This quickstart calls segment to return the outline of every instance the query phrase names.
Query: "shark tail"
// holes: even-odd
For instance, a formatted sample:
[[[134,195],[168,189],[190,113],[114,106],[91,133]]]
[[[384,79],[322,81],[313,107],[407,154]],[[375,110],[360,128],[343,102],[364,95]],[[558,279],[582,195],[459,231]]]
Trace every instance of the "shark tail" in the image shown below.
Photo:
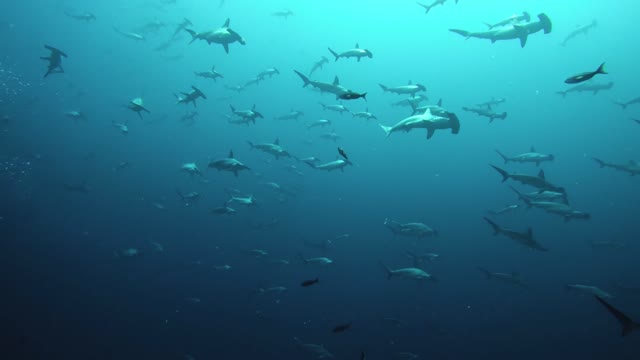
[[[387,279],[392,279],[390,278],[394,275],[393,274],[392,270],[385,265],[381,260],[380,262],[379,262],[381,266],[382,266],[385,271],[387,275]]]
[[[518,198],[524,201],[529,205],[528,199],[527,198],[523,196],[524,195],[512,186],[509,187],[517,194]]]
[[[508,172],[503,169],[500,168],[493,165],[489,165],[501,174],[503,178],[502,182],[505,182],[510,176]]]
[[[596,296],[596,299],[619,321],[622,326],[622,337],[629,335],[635,329],[640,328],[640,324],[634,323],[631,318],[630,318],[625,314],[611,305],[600,297]]]
[[[389,91],[388,87],[382,84],[379,84],[380,88],[381,87],[384,92],[388,92]]]
[[[251,149],[254,149],[255,147],[256,146],[252,143],[254,142],[248,141],[247,142]]]
[[[296,70],[293,71],[304,81],[303,87],[305,87],[310,84],[310,81],[308,77]]]
[[[605,64],[606,63],[602,63],[598,68],[596,71],[596,74],[608,74],[604,68]]]
[[[197,33],[193,30],[189,29],[185,29],[185,31],[189,33],[192,37],[192,40],[188,43],[190,44],[194,42],[197,38]]]
[[[333,56],[334,54],[335,60],[337,62],[340,56],[338,55],[340,54],[338,54],[330,48],[327,49],[332,53]]]
[[[466,38],[469,38],[470,36],[470,32],[465,30],[455,29],[449,29],[449,31],[453,32],[462,36]]]
[[[593,158],[594,162],[595,161],[599,164],[600,168],[604,168],[606,165],[607,164],[603,161],[597,158]]]
[[[496,235],[500,233],[500,227],[496,223],[489,219],[485,217],[483,217],[484,220],[490,224],[493,229],[494,233],[494,235]]]
[[[392,127],[388,126],[385,126],[380,124],[381,129],[385,132],[387,137],[389,137],[392,131]]]
[[[494,26],[491,24],[484,22],[484,24],[489,28],[487,29],[492,30]]]
[[[481,267],[477,267],[477,269],[485,275],[487,279],[491,279],[491,274],[488,270]]]
[[[503,159],[505,164],[507,164],[509,162],[509,158],[502,153],[498,150],[496,148],[495,152]]]

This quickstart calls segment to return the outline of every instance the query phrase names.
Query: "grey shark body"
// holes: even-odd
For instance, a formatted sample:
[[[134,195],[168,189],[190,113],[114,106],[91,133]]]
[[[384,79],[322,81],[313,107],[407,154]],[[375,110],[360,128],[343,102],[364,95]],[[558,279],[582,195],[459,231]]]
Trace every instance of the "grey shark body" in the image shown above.
[[[422,239],[429,237],[434,237],[438,235],[438,232],[427,225],[423,223],[419,222],[407,223],[403,224],[393,220],[385,219],[383,224],[392,231],[395,237],[396,236],[414,237]]]
[[[521,193],[516,188],[510,187],[518,196],[522,200],[526,203],[529,202],[540,202],[544,201],[555,202],[560,202],[568,204],[568,198],[566,192],[558,192],[545,190],[541,191],[536,191],[528,193]]]
[[[369,112],[368,107],[365,111],[361,112],[352,112],[352,116],[355,118],[362,118],[366,120],[377,120],[377,117],[371,113]]]
[[[145,41],[146,39],[143,35],[133,32],[129,32],[123,31],[118,28],[114,26],[113,28],[115,32],[116,32],[124,37],[138,41]]]
[[[286,19],[284,20],[287,20],[289,16],[293,16],[294,14],[294,12],[290,10],[285,10],[281,11],[277,11],[272,13],[271,15],[275,17],[282,17]]]
[[[510,162],[527,163],[535,163],[537,167],[543,162],[553,161],[555,159],[554,155],[548,154],[542,154],[537,152],[534,147],[531,147],[530,152],[525,153],[511,157],[509,157],[497,150],[495,150],[498,154],[504,160],[505,164]]]
[[[176,26],[176,28],[172,36],[172,38],[175,38],[179,34],[186,29],[191,26],[193,26],[193,24],[189,19],[185,18]]]
[[[425,14],[428,14],[430,10],[434,7],[438,5],[444,5],[447,0],[435,0],[430,4],[425,4],[418,2],[416,3],[420,6],[425,9]],[[458,1],[459,0],[455,0],[456,5]]]
[[[39,59],[45,60],[49,62],[48,66],[47,71],[44,75],[44,78],[51,74],[58,73],[64,73],[64,70],[62,66],[62,58],[68,58],[67,54],[58,49],[48,45],[44,45],[45,48],[50,51],[50,55],[47,57],[42,57]]]
[[[524,22],[529,22],[531,18],[529,13],[526,11],[519,15],[517,14],[512,15],[497,22],[493,24],[485,23],[489,29],[490,30],[495,29],[493,28],[500,27],[510,25],[518,24]]]
[[[219,171],[225,171],[232,172],[237,177],[240,171],[249,170],[249,168],[241,162],[234,158],[233,150],[231,150],[227,158],[210,161],[208,165],[209,168],[213,168]]]
[[[420,282],[427,281],[436,281],[435,277],[421,269],[417,268],[406,268],[392,269],[388,267],[382,263],[380,263],[386,271],[388,279],[397,278],[416,281]]]
[[[423,128],[427,130],[427,140],[432,137],[436,130],[441,129],[451,129],[452,134],[456,134],[459,133],[460,127],[460,123],[456,115],[450,112],[448,117],[431,115],[431,109],[427,109],[424,114],[411,116],[392,126],[388,126],[380,125],[387,135],[387,138],[392,133],[401,131],[408,132],[412,130],[412,129]]]
[[[491,123],[495,118],[504,120],[507,116],[507,112],[497,113],[489,109],[483,108],[473,108],[463,107],[462,109],[465,111],[474,113],[480,116],[486,117],[489,118],[489,122]]]
[[[367,49],[361,49],[358,43],[356,43],[354,48],[340,53],[337,53],[330,48],[327,49],[334,55],[336,63],[340,58],[356,58],[359,63],[361,58],[365,57],[372,58],[373,56],[372,52]]]
[[[490,110],[495,106],[499,105],[507,101],[506,100],[505,98],[496,98],[492,97],[492,99],[482,103],[476,105],[476,106],[481,107],[485,107],[489,109]]]
[[[332,123],[330,120],[322,119],[315,121],[307,125],[307,129],[310,129],[316,127],[321,127],[323,128],[324,126],[331,125]]]
[[[195,75],[201,77],[205,78],[212,79],[217,82],[217,78],[224,78],[224,76],[220,73],[215,70],[215,66],[212,66],[211,70],[210,71],[202,72],[194,72]]]
[[[236,42],[245,45],[246,43],[243,37],[229,27],[230,19],[227,19],[221,28],[216,29],[200,33],[194,31],[189,29],[185,29],[192,37],[191,44],[196,40],[201,40],[206,41],[209,45],[213,43],[222,45],[224,49],[227,54],[229,53],[229,45]]]
[[[562,95],[564,99],[568,93],[578,92],[592,92],[593,95],[597,95],[599,91],[604,91],[609,90],[613,87],[614,83],[610,82],[605,84],[591,83],[583,83],[572,87],[566,90],[562,91],[558,91],[555,93]]]
[[[507,171],[493,165],[489,165],[493,168],[503,176],[502,183],[509,179],[516,181],[529,186],[535,187],[541,190],[548,190],[562,193],[565,192],[564,188],[556,186],[546,180],[545,175],[543,170],[540,170],[537,176],[515,173],[508,173]]]
[[[571,208],[568,204],[561,202],[539,201],[534,201],[524,200],[528,207],[532,207],[541,209],[549,213],[558,215],[564,218],[565,222],[567,222],[573,219],[583,219],[587,220],[590,219],[590,214],[582,211],[578,211]]]
[[[322,56],[320,60],[314,63],[309,73],[309,76],[311,76],[316,70],[324,68],[323,67],[323,65],[328,63],[329,61],[327,57]]]
[[[612,299],[614,296],[604,291],[596,286],[585,285],[577,284],[566,284],[565,289],[579,293],[589,295],[596,296],[603,299]]]
[[[80,13],[76,13],[76,14],[68,12],[65,11],[65,15],[76,20],[78,20],[88,22],[94,21],[96,20],[96,16],[92,13],[88,12]]]
[[[200,90],[194,86],[191,86],[193,90],[188,93],[184,93],[186,92],[181,93],[184,97],[180,96],[176,96],[177,100],[176,104],[185,104],[192,103],[194,107],[198,107],[197,106],[196,100],[199,98],[207,99],[206,95]]]
[[[296,110],[291,110],[289,113],[278,116],[273,119],[280,120],[296,120],[296,121],[302,116],[304,116],[304,112]]]
[[[323,110],[328,110],[337,112],[341,114],[341,115],[345,112],[349,112],[349,111],[344,105],[340,104],[327,105],[323,103],[320,103],[320,104],[323,108]]]
[[[145,109],[144,103],[142,98],[135,98],[128,103],[127,108],[134,112],[138,114],[138,115],[142,120],[142,114],[143,112],[150,113],[150,112],[146,107]]]
[[[337,159],[337,160],[323,164],[318,165],[312,164],[308,164],[315,169],[328,171],[339,170],[344,173],[344,169],[346,166],[353,165],[349,160]]]
[[[598,24],[596,20],[593,20],[591,23],[583,26],[580,26],[575,29],[568,34],[562,42],[561,45],[564,46],[568,43],[567,42],[573,39],[579,35],[585,35],[593,29],[597,27]]]
[[[255,105],[252,106],[252,109],[248,110],[236,110],[231,104],[230,107],[233,114],[245,120],[246,121],[250,121],[254,123],[255,124],[256,119],[259,118],[264,118],[264,117],[261,113],[256,111],[255,109]]]
[[[281,157],[292,157],[285,149],[280,146],[279,140],[277,137],[273,143],[265,143],[253,144],[252,142],[248,142],[251,148],[254,149],[254,148],[264,152],[273,155],[277,160]]]
[[[500,28],[487,31],[473,32],[457,29],[450,29],[450,31],[463,36],[466,38],[474,38],[487,39],[494,43],[497,41],[519,39],[522,48],[526,45],[528,36],[542,30],[544,30],[545,35],[552,31],[552,23],[546,14],[542,13],[538,15],[538,21],[531,22],[523,24],[519,24],[511,25]]]
[[[349,90],[340,84],[339,77],[338,79],[337,75],[332,83],[327,83],[318,81],[310,80],[307,76],[295,70],[294,71],[303,81],[303,87],[310,85],[314,88],[318,89],[321,93],[327,92],[336,95],[337,100],[341,94],[342,95],[349,92]]]
[[[488,280],[494,279],[498,280],[514,285],[521,287],[527,288],[529,286],[523,281],[518,273],[510,273],[492,272],[480,267],[476,268],[483,273]]]
[[[502,235],[509,238],[522,245],[531,249],[544,252],[549,251],[545,248],[533,238],[533,233],[531,228],[529,227],[526,232],[520,232],[513,230],[501,227],[491,220],[485,217],[484,220],[491,225],[495,235]]]
[[[593,158],[599,165],[601,169],[602,168],[608,167],[616,170],[625,172],[632,176],[639,175],[640,173],[640,163],[635,161],[631,160],[626,164],[622,164],[610,163],[604,161],[596,158]]]
[[[637,97],[625,102],[623,101],[614,101],[615,104],[621,106],[622,109],[626,109],[627,106],[636,104],[640,104],[640,96],[638,97]]]
[[[426,91],[426,86],[419,84],[413,84],[410,80],[407,85],[401,86],[392,87],[388,87],[382,84],[378,84],[384,92],[389,92],[401,95],[405,95],[407,94],[415,97],[417,92]]]

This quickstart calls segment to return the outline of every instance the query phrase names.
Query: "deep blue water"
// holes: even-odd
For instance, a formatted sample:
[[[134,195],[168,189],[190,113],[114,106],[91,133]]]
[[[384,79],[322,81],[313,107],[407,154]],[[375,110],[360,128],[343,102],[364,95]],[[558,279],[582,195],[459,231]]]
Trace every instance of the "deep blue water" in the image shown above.
[[[612,102],[640,96],[635,34],[638,5],[631,0],[587,3],[576,1],[448,1],[426,13],[413,1],[224,1],[64,1],[26,0],[1,6],[0,21],[0,210],[3,351],[17,359],[294,359],[314,358],[297,348],[294,336],[308,344],[322,344],[338,359],[358,359],[363,350],[369,359],[400,359],[396,353],[410,352],[422,359],[637,358],[638,333],[620,338],[620,324],[591,296],[564,290],[566,284],[595,285],[614,296],[608,301],[640,321],[639,288],[637,235],[639,177],[596,165],[592,156],[621,165],[638,158],[640,126],[629,118],[640,118],[640,105],[618,107]],[[410,109],[390,105],[407,97],[383,92],[378,85],[405,86],[409,80],[426,85],[430,105],[442,99],[444,108],[460,117],[460,134],[440,129],[427,141],[424,128],[385,136],[378,123],[391,126],[411,114]],[[591,219],[568,221],[538,209],[527,210],[507,185],[529,192],[535,189],[502,179],[488,164],[533,176],[542,167],[548,180],[566,188],[572,208],[590,213]],[[484,24],[525,10],[534,15],[545,12],[553,22],[553,32],[531,34],[524,49],[514,40],[495,42],[460,37],[447,29],[487,30]],[[368,121],[323,110],[319,103],[338,104],[333,95],[310,91],[292,70],[306,73],[322,55],[331,60],[310,78],[330,83],[336,75],[344,87],[368,93],[367,99],[342,102],[352,111],[372,111],[379,120]],[[220,45],[191,40],[183,31],[165,51],[154,50],[171,37],[178,23],[186,16],[197,32],[220,27],[229,17],[230,27],[244,37],[247,45],[231,44],[228,55]],[[276,159],[247,145],[275,140],[296,157],[316,156],[327,162],[335,160],[341,146],[354,164],[343,171],[323,172],[290,158]],[[438,282],[388,280],[380,261],[394,269],[413,266],[405,251],[438,253],[440,258],[422,265]],[[611,90],[559,95],[568,76],[594,69],[605,60],[609,75],[596,75],[593,83],[615,82]],[[548,252],[533,251],[492,232],[483,217],[520,232],[529,227]],[[423,239],[394,236],[383,224],[386,217],[401,222],[425,222],[440,235]],[[175,104],[173,93],[188,91],[193,84],[208,96],[198,100],[198,117],[191,126],[179,120],[193,105]],[[234,204],[235,216],[219,216],[209,211],[226,203],[230,189],[255,196],[260,205],[250,208]],[[511,156],[528,152],[531,146],[556,158],[541,165],[503,163],[495,148]],[[493,110],[509,114],[492,122],[462,109],[494,97],[507,98]],[[225,157],[230,151],[251,169],[238,175],[206,168],[210,160]],[[63,60],[65,73],[46,76],[44,43],[62,49],[69,57]],[[250,126],[228,124],[229,105],[246,110],[254,105],[265,117]],[[343,52],[357,44],[372,51],[374,58],[334,60],[327,47]],[[242,84],[271,66],[281,73],[237,94],[224,87]],[[527,288],[485,278],[476,268],[520,275]],[[142,120],[123,106],[141,96],[150,112]],[[299,257],[327,256],[335,262],[326,268],[304,264]],[[560,45],[569,32],[596,19],[599,26]],[[325,251],[308,246],[343,234],[350,234]],[[216,81],[193,76],[214,66],[225,77]],[[491,216],[486,210],[520,204],[514,214]],[[205,176],[189,176],[179,167],[195,161]],[[175,191],[200,193],[200,200],[188,206]],[[113,26],[146,36],[138,42],[114,32]],[[292,110],[305,111],[299,121],[273,119]],[[331,127],[307,130],[306,125],[318,119],[331,119]],[[274,181],[296,195],[279,195],[265,185]],[[257,288],[287,287],[283,295],[259,294]],[[143,255],[129,258],[113,255],[135,247]],[[343,138],[334,143],[319,137],[333,130]],[[144,33],[142,26],[157,21],[167,26]],[[337,335],[330,330],[343,323],[352,323],[351,329]],[[97,18],[89,23],[70,16],[90,12]],[[625,247],[594,247],[590,243],[612,241]],[[64,189],[83,182],[89,187],[86,193]],[[79,110],[87,119],[75,121],[64,113]],[[271,13],[288,9],[295,13],[286,20]],[[111,123],[126,123],[130,133],[123,135]],[[317,286],[300,287],[301,281],[319,278]],[[257,259],[251,249],[265,250],[268,256]],[[384,317],[400,319],[401,325],[390,324]],[[228,263],[230,271],[215,270]],[[300,175],[286,168],[294,164]]]

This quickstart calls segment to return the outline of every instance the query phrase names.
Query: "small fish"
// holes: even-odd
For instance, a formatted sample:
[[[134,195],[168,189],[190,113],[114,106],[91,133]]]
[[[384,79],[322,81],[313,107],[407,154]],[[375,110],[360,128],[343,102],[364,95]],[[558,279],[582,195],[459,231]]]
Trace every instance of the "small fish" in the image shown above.
[[[345,324],[339,325],[333,328],[332,332],[335,333],[341,333],[347,330],[351,327],[351,323],[349,323]]]
[[[586,72],[572,76],[565,80],[565,83],[570,84],[574,84],[579,83],[590,80],[592,78],[596,75],[599,74],[608,74],[604,69],[604,67],[605,63],[602,63],[598,68],[596,71],[590,72]]]
[[[340,147],[338,147],[338,153],[346,160],[348,160],[348,157],[344,150]]]
[[[304,287],[308,287],[313,285],[319,283],[319,278],[315,278],[317,279],[310,280],[306,280],[301,283],[301,286]]]
[[[364,93],[360,94],[353,91],[348,91],[338,96],[339,99],[348,100],[353,100],[357,99],[362,98],[366,101],[366,97],[367,93]]]

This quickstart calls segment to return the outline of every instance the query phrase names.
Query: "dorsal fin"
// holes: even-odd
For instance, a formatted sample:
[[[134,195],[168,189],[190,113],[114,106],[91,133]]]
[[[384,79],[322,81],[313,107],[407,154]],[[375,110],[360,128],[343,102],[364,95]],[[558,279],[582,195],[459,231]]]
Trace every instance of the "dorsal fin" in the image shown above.
[[[335,76],[333,83],[333,85],[339,85],[340,82],[338,76]]]
[[[410,79],[408,82],[408,85],[412,85],[412,81]]]
[[[274,142],[275,145],[279,145],[279,138],[276,138]]]
[[[539,173],[538,172],[538,177],[542,178],[540,179],[545,179],[545,175],[544,170],[541,169]]]
[[[439,100],[437,104],[440,108],[442,105],[442,99],[439,99]]]
[[[256,106],[254,103],[251,110],[254,111],[256,107]]]
[[[230,150],[228,157],[229,158],[234,158],[233,150]]]
[[[369,110],[367,106],[366,111],[368,114],[369,112]]]
[[[535,153],[536,151],[535,147],[533,146],[531,146],[530,151],[530,152]]]
[[[217,66],[213,65],[212,64],[211,71],[211,72],[215,72],[215,67]]]
[[[223,25],[223,28],[225,28],[229,27],[230,21],[230,19],[228,18]]]
[[[432,115],[431,110],[428,106],[424,113],[424,117],[425,116],[431,117]]]
[[[629,164],[635,166],[639,165],[637,164],[639,163],[635,160],[629,160]]]
[[[356,43],[355,46],[356,49],[359,49],[359,43]]]

